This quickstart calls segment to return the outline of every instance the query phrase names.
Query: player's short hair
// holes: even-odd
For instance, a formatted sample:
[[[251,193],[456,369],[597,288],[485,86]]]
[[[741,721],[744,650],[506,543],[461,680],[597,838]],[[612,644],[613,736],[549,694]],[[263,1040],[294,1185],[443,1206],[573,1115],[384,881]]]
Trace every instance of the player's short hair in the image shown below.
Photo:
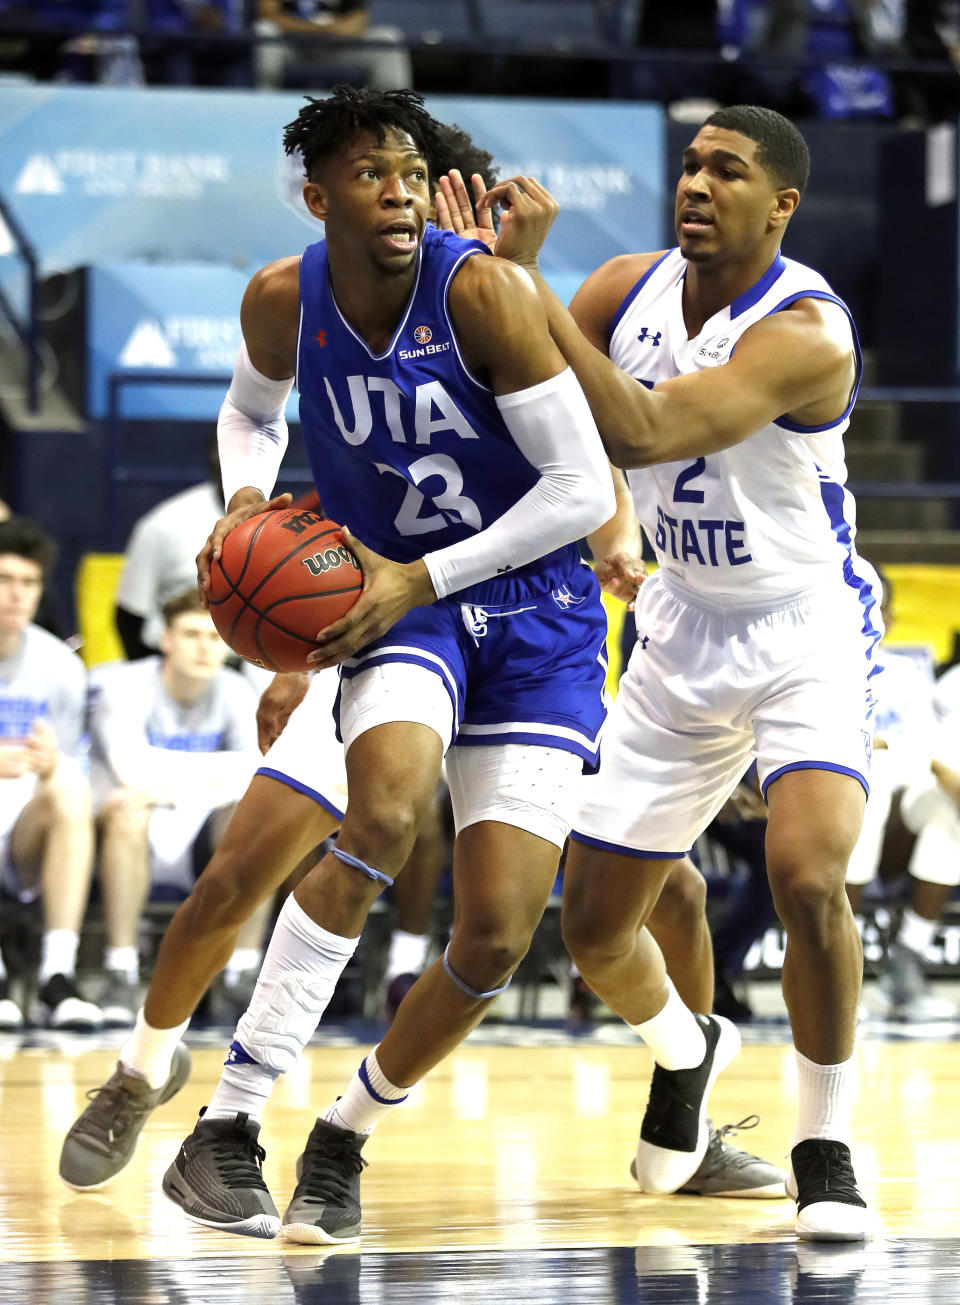
[[[170,628],[176,619],[181,615],[198,613],[206,610],[197,588],[192,588],[172,597],[164,603],[161,610],[166,628]]]
[[[810,168],[810,155],[806,141],[791,121],[776,111],[758,105],[736,105],[717,110],[706,119],[704,126],[715,126],[740,133],[757,143],[756,158],[778,188],[795,188],[802,196],[808,183]]]
[[[410,90],[393,90],[383,91],[339,85],[325,98],[307,97],[296,118],[284,128],[283,143],[286,154],[300,153],[306,176],[312,180],[315,164],[334,154],[360,133],[369,133],[379,145],[383,144],[387,132],[391,129],[407,133],[422,153],[432,178],[439,176],[445,154],[441,145],[440,124],[425,111],[423,97]]]
[[[28,517],[14,514],[0,523],[0,554],[9,554],[21,557],[39,565],[44,577],[48,576],[55,566],[58,555],[58,547],[53,538],[35,521]]]

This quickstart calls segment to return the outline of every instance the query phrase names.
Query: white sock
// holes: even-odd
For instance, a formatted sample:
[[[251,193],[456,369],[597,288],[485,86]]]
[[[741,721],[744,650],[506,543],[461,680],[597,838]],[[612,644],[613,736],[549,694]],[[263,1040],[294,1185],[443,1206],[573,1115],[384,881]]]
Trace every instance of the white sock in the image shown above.
[[[119,1058],[125,1070],[146,1080],[153,1089],[163,1085],[169,1076],[173,1054],[189,1024],[189,1019],[172,1028],[156,1029],[147,1024],[142,1006],[137,1014],[136,1022],[128,1040],[121,1049]]]
[[[225,983],[229,985],[237,983],[241,974],[259,971],[263,954],[262,949],[258,947],[237,947],[231,955],[224,972]]]
[[[418,935],[395,929],[392,933],[385,975],[388,981],[401,974],[412,974],[419,975],[422,971],[428,950],[429,940],[427,935]]]
[[[666,1004],[657,1015],[642,1023],[630,1026],[649,1047],[657,1063],[668,1070],[693,1068],[701,1064],[706,1053],[706,1042],[704,1034],[694,1015],[685,1005],[668,975],[666,980],[668,988],[668,998]]]
[[[911,908],[907,907],[904,911],[897,941],[922,957],[931,943],[938,925],[938,920],[929,920],[920,916]]]
[[[284,902],[268,946],[250,1004],[239,1021],[229,1055],[207,1114],[216,1117],[244,1112],[258,1120],[277,1076],[292,1066],[315,1031],[342,972],[356,949],[359,939],[332,934],[312,920],[290,894]]]
[[[132,982],[136,983],[139,978],[139,962],[138,949],[134,944],[125,946],[106,946],[104,956],[104,968],[111,973],[120,973]]]
[[[259,1121],[280,1071],[271,1069],[249,1058],[243,1060],[243,1050],[235,1041],[231,1046],[219,1080],[204,1116],[205,1120],[220,1118],[233,1118],[239,1113],[244,1112],[252,1119]]]
[[[798,1073],[798,1115],[792,1146],[803,1140],[815,1138],[828,1139],[851,1144],[851,1107],[855,1081],[854,1058],[836,1065],[821,1065],[808,1059],[796,1050]]]
[[[369,1134],[385,1115],[408,1098],[410,1087],[399,1088],[386,1079],[381,1070],[374,1050],[363,1061],[343,1095],[323,1113],[321,1117],[341,1128],[360,1133]]]
[[[45,932],[42,939],[42,956],[39,977],[41,985],[58,973],[70,976],[74,975],[79,939],[78,932],[67,929],[52,929]]]

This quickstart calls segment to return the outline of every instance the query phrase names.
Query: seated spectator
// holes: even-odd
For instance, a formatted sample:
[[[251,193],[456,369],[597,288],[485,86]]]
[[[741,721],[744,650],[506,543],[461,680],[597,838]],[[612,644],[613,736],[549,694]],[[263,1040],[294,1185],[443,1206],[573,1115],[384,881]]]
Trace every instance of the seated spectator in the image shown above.
[[[889,948],[879,984],[892,1014],[905,1019],[931,1019],[956,1018],[960,1012],[954,1002],[931,991],[924,961],[942,921],[943,914],[960,881],[960,709],[960,666],[947,672],[937,684],[933,702],[937,722],[928,774],[919,774],[904,791],[900,806],[902,820],[917,839],[909,861],[910,895],[894,940]]]
[[[412,87],[412,66],[399,29],[383,26],[371,27],[367,0],[256,0],[255,33],[259,39],[256,49],[256,82],[259,87],[279,88],[289,84],[314,85],[319,81],[331,85],[339,82],[356,83],[383,90]],[[319,39],[309,42],[283,39],[309,36]]]
[[[246,0],[138,0],[146,30],[140,47],[147,81],[151,84],[193,85],[231,87],[250,86],[252,78],[247,42],[221,39],[245,31]]]
[[[223,666],[228,652],[194,588],[165,603],[161,656],[96,668],[91,674],[91,770],[100,839],[100,868],[106,926],[105,967],[109,981],[102,1005],[108,1026],[133,1025],[139,1000],[138,925],[151,890],[162,888],[186,898],[258,763],[255,691],[242,675]],[[261,942],[270,905],[268,901],[243,928],[230,969],[239,983],[242,972],[259,970]]]
[[[130,659],[147,656],[159,651],[164,628],[163,607],[168,600],[196,584],[196,557],[215,523],[224,513],[216,435],[214,430],[208,440],[206,450],[208,480],[162,501],[135,524],[127,545],[125,563],[116,594],[115,621],[126,657]]]
[[[93,831],[89,785],[82,767],[82,733],[86,678],[81,661],[62,642],[33,623],[45,579],[55,563],[56,547],[52,539],[33,521],[16,515],[0,524],[0,824],[6,892],[26,902],[42,897],[44,925],[39,983],[40,1014],[52,1028],[84,1030],[98,1029],[103,1023],[100,1008],[85,999],[76,983],[75,971],[80,929],[88,898],[93,856]],[[11,997],[6,970],[0,958],[0,1028],[19,1028],[24,1022],[23,1012]]]

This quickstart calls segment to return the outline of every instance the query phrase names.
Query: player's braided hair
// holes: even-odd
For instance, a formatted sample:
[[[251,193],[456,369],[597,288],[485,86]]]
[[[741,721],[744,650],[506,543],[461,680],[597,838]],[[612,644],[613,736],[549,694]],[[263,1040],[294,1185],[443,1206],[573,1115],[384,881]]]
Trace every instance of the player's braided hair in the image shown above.
[[[441,144],[440,125],[425,111],[423,97],[410,90],[379,91],[339,85],[324,99],[307,96],[295,120],[284,128],[283,143],[286,154],[300,153],[306,175],[311,179],[314,165],[320,160],[336,152],[360,132],[368,132],[379,145],[383,144],[387,130],[392,128],[409,135],[423,155],[432,177],[439,176],[448,153]]]

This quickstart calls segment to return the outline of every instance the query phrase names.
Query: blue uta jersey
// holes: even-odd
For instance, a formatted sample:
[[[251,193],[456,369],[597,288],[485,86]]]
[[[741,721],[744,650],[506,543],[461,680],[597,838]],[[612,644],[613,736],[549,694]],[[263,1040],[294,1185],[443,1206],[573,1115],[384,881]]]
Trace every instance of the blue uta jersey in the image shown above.
[[[449,286],[466,258],[490,255],[485,245],[427,225],[417,255],[415,280],[404,314],[386,351],[375,355],[341,313],[332,295],[325,240],[307,247],[300,261],[301,314],[296,381],[303,434],[316,486],[327,515],[350,528],[367,546],[395,561],[408,562],[462,540],[491,525],[535,484],[540,475],[518,449],[499,413],[493,391],[465,367],[448,308]],[[554,577],[579,564],[578,550],[572,543],[515,572],[511,576],[541,572]],[[460,592],[464,601],[495,602],[502,586],[494,579]]]

